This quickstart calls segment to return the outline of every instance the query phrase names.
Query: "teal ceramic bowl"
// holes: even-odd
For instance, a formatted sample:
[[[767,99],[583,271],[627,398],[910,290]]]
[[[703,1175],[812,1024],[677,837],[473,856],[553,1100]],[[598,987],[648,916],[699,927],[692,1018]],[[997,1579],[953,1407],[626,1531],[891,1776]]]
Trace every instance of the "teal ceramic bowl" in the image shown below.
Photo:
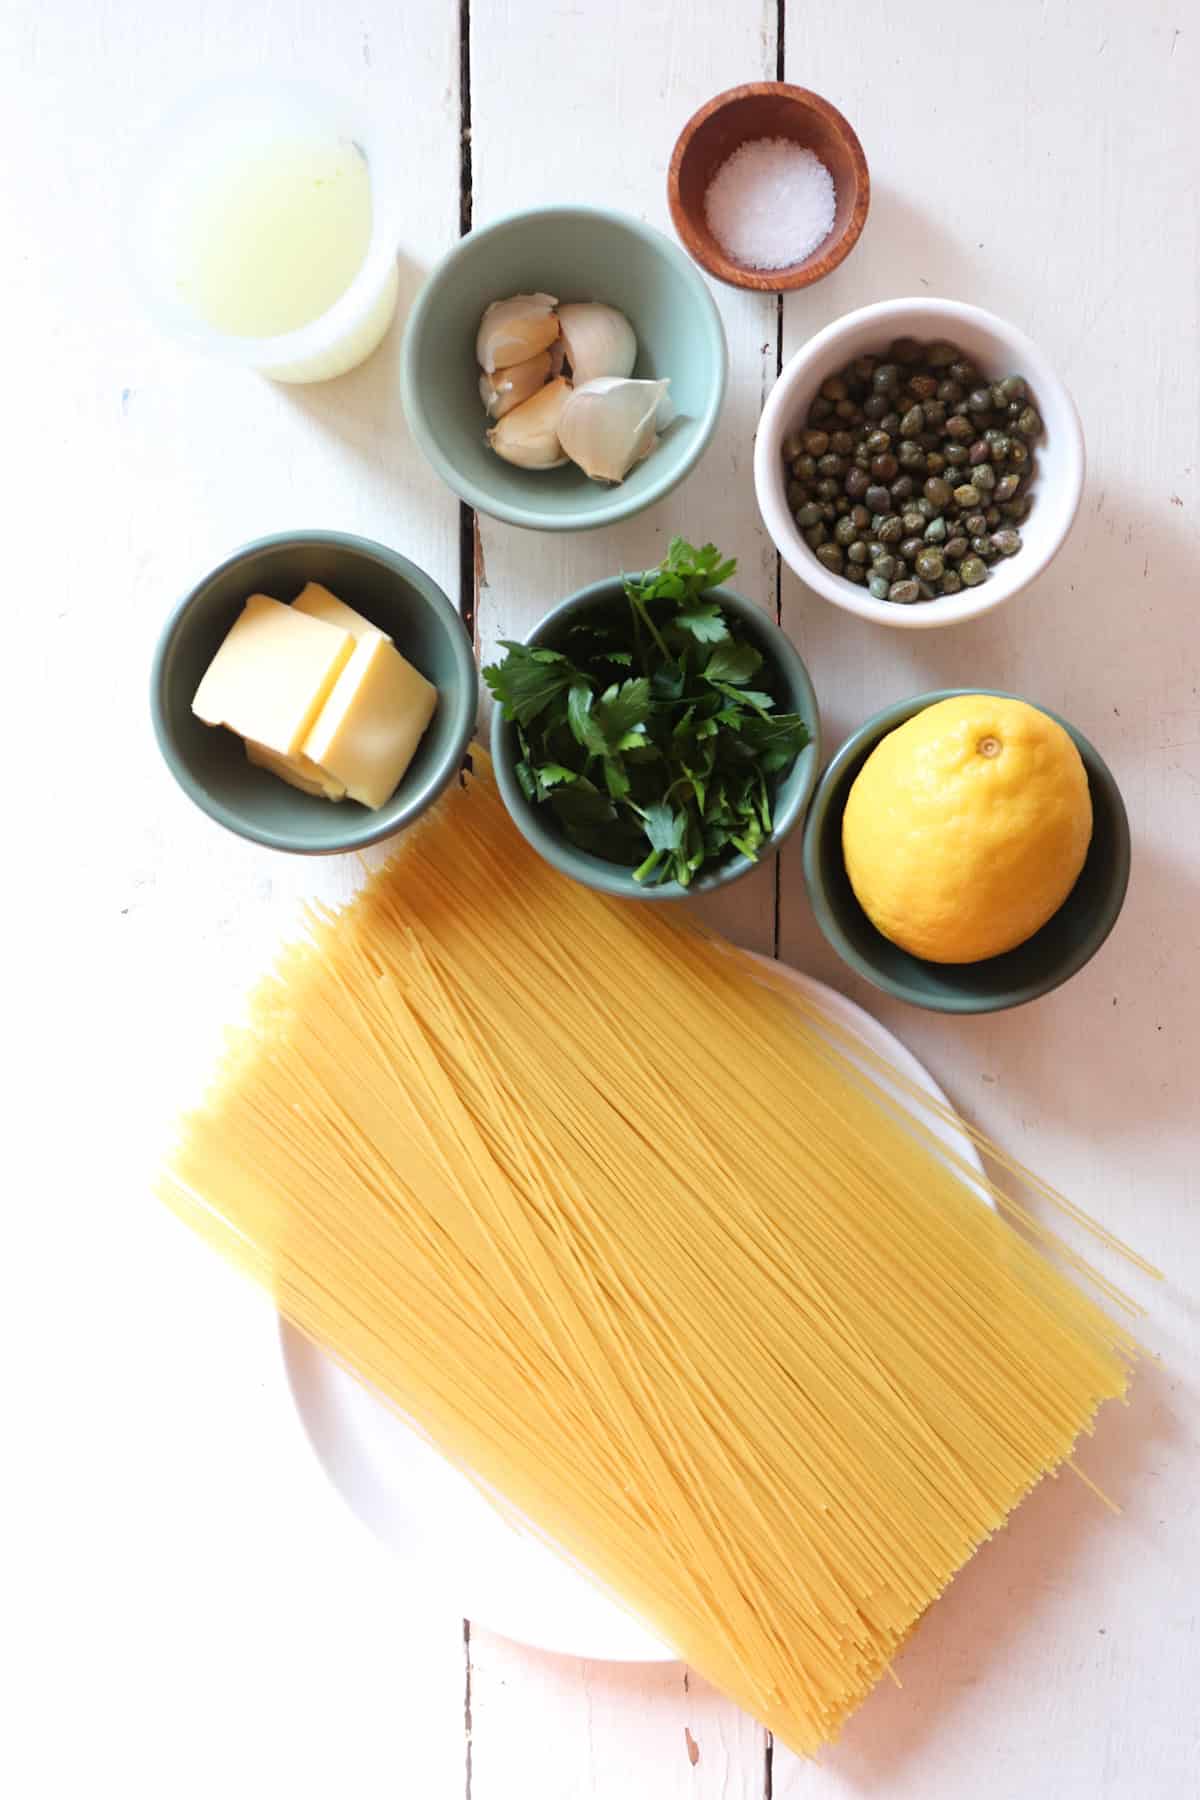
[[[273,849],[306,854],[328,854],[360,849],[406,826],[438,796],[458,772],[477,717],[478,679],[472,645],[453,606],[437,584],[404,556],[368,540],[335,532],[303,531],[261,538],[232,553],[184,597],[165,626],[155,651],[151,682],[151,711],[158,743],[170,770],[189,797],[215,821],[241,836]],[[201,677],[249,595],[257,590],[288,601],[310,580],[318,581],[393,637],[398,649],[438,688],[438,708],[395,794],[383,808],[373,811],[348,800],[336,803],[304,794],[247,761],[241,739],[231,732],[204,724],[190,710]]]
[[[636,883],[631,870],[576,847],[565,838],[550,807],[528,801],[517,779],[514,768],[519,754],[516,730],[496,705],[492,715],[491,751],[498,787],[513,821],[530,844],[555,868],[588,886],[618,898],[645,901],[677,901],[722,887],[743,877],[776,851],[785,837],[802,821],[820,769],[821,739],[817,700],[807,669],[785,633],[754,602],[723,586],[707,594],[732,616],[765,657],[760,684],[772,692],[780,711],[797,711],[810,726],[811,740],[776,787],[772,801],[774,828],[755,862],[740,854],[699,876],[687,889],[671,881],[652,886]],[[550,611],[523,641],[549,649],[567,649],[570,629],[585,618],[625,604],[622,580],[614,576],[583,588]]]
[[[471,506],[514,525],[548,531],[574,531],[609,525],[638,513],[670,492],[697,462],[714,432],[726,385],[727,351],[720,316],[706,284],[685,255],[663,235],[632,218],[602,209],[556,206],[516,213],[468,233],[433,270],[412,309],[404,337],[401,381],[405,413],[415,440],[440,476]],[[532,291],[547,292],[562,301],[594,299],[610,303],[626,314],[638,338],[637,378],[668,378],[676,416],[649,457],[616,486],[591,481],[574,464],[543,471],[522,470],[502,460],[487,446],[474,345],[480,319],[489,302]]]
[[[1021,699],[994,689],[965,688],[932,692],[896,703],[873,716],[846,741],[825,770],[810,808],[803,845],[804,870],[811,904],[823,933],[846,963],[880,990],[911,1004],[946,1013],[982,1013],[1012,1008],[1042,996],[1066,981],[1089,961],[1110,933],[1124,902],[1130,867],[1130,835],[1124,803],[1111,773],[1091,743],[1067,721],[1042,707],[1069,732],[1085,764],[1093,807],[1093,836],[1084,867],[1064,905],[1030,940],[1003,955],[964,965],[939,965],[916,958],[884,938],[864,914],[849,883],[841,848],[842,814],[854,779],[878,741],[918,712],[943,699],[979,692]]]

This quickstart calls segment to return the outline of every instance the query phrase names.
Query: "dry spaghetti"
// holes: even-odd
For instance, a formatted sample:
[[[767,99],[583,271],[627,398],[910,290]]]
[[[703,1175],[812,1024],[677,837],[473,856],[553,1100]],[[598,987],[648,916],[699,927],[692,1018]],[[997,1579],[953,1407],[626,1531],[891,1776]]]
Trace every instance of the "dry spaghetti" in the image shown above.
[[[512,830],[478,752],[479,777],[447,796],[341,914],[314,913],[308,940],[286,951],[204,1104],[185,1122],[162,1193],[203,1237],[268,1288],[289,1318],[403,1411],[459,1464],[646,1620],[680,1654],[802,1752],[826,1742],[880,1676],[926,1607],[1043,1473],[1061,1464],[1104,1400],[1124,1394],[1135,1347],[1127,1332],[979,1199],[930,1134],[845,1056],[845,1045],[738,953],[651,908],[622,907],[563,880]]]

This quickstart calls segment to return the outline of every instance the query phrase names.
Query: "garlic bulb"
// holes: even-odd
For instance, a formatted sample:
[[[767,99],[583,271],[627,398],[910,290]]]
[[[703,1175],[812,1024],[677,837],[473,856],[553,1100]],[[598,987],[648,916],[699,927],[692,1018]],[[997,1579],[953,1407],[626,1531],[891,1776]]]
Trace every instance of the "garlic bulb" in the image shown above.
[[[573,381],[577,388],[599,377],[630,377],[637,355],[636,337],[626,317],[614,307],[600,302],[564,304],[559,312],[561,334]]]
[[[498,419],[534,395],[557,370],[553,369],[551,352],[543,351],[525,361],[507,366],[491,374],[482,373],[479,380],[479,391],[489,418]]]
[[[570,383],[560,377],[550,382],[531,398],[504,414],[487,434],[488,443],[498,455],[519,467],[530,469],[546,469],[559,466],[566,460],[558,431],[561,416],[572,393]]]
[[[667,395],[668,382],[607,377],[595,379],[574,390],[566,400],[558,426],[559,439],[566,454],[593,479],[620,482],[637,462],[649,455],[657,442],[656,429],[667,424],[673,413]]]
[[[559,335],[559,323],[554,311],[557,300],[543,292],[516,296],[489,304],[479,325],[476,343],[477,361],[486,373],[528,360],[547,348]]]

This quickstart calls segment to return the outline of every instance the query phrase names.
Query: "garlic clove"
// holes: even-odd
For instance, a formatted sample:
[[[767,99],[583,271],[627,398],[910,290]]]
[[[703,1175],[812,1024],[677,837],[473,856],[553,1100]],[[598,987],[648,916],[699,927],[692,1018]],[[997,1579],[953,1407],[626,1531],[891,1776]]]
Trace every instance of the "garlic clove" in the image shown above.
[[[508,462],[526,469],[547,469],[559,466],[566,461],[558,432],[561,416],[572,393],[571,384],[561,377],[553,380],[533,396],[503,415],[495,426],[487,432],[487,440],[493,450]]]
[[[480,395],[489,418],[498,419],[537,393],[554,371],[550,351],[543,351],[523,362],[510,365],[491,374],[482,373],[479,380]]]
[[[559,336],[559,323],[554,311],[557,300],[543,292],[516,296],[489,304],[479,324],[476,345],[477,361],[486,373],[528,360],[547,348]]]
[[[577,388],[597,378],[612,377],[629,377],[632,373],[637,353],[637,340],[628,319],[617,309],[603,302],[565,304],[559,311],[560,330],[573,381]]]
[[[657,442],[658,425],[667,422],[670,412],[666,382],[603,377],[576,388],[567,398],[557,429],[563,451],[592,479],[621,482],[636,463],[649,455]]]

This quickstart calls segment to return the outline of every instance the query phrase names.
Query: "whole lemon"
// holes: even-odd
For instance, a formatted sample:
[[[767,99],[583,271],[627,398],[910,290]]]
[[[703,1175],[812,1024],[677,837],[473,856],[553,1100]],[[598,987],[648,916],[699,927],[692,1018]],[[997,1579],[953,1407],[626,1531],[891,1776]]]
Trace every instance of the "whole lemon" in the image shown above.
[[[1083,867],[1092,833],[1092,806],[1085,768],[1072,738],[1057,722],[1024,701],[980,694],[949,698],[924,709],[885,737],[867,759],[851,787],[843,817],[842,838],[845,866],[857,899],[880,933],[913,955],[937,963],[968,963],[1003,953],[1030,938],[1064,903]]]

